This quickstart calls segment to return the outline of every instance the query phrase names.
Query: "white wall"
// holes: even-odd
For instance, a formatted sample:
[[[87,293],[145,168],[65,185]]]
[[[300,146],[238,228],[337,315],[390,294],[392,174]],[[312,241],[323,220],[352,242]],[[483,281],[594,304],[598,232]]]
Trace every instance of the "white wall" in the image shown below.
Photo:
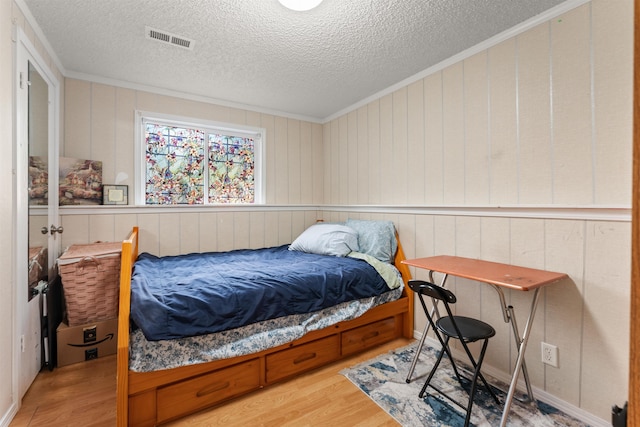
[[[0,284],[0,294],[4,295],[0,300],[0,324],[5,325],[0,330],[0,366],[4,366],[0,371],[0,424],[8,424],[11,414],[17,410],[17,403],[14,397],[14,370],[5,368],[13,366],[13,334],[15,321],[12,303],[15,299],[15,283],[13,272],[12,244],[6,244],[0,245],[0,268],[4,273],[4,279]],[[6,183],[12,183],[14,178],[11,172],[13,168],[13,117],[12,110],[13,88],[12,81],[13,69],[11,12],[13,0],[0,0],[0,139],[4,154],[0,159],[0,179]],[[12,237],[14,219],[12,210],[14,193],[12,185],[7,184],[4,191],[0,192],[0,235],[4,236],[13,241]]]
[[[10,239],[11,244],[2,245],[0,249],[0,265],[6,279],[0,286],[3,297],[0,303],[0,321],[5,326],[0,333],[0,362],[4,368],[0,371],[0,425],[8,425],[19,406],[23,391],[18,386],[20,373],[15,369],[20,364],[15,361],[20,357],[18,340],[14,333],[18,319],[17,308],[13,306],[16,299],[16,286],[15,258],[17,238],[26,238],[26,236],[15,236],[16,212],[15,171],[16,148],[14,144],[14,122],[13,111],[14,89],[13,85],[15,68],[14,59],[14,28],[20,26],[60,83],[63,79],[54,61],[16,3],[11,0],[0,0],[0,132],[5,154],[0,161],[0,173],[7,184],[5,189],[0,196],[0,233]]]

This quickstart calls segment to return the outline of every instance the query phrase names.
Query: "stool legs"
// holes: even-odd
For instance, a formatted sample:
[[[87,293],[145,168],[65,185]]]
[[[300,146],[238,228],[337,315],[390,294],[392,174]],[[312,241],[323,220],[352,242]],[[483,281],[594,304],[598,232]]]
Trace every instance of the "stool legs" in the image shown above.
[[[481,373],[481,366],[484,359],[488,343],[488,339],[484,339],[481,351],[477,361],[471,360],[474,370],[469,393],[469,400],[466,408],[465,427],[469,425],[475,395],[477,388],[478,379],[481,379],[485,386],[496,402],[499,404],[499,400]],[[459,382],[462,386],[462,380],[458,373],[455,363],[448,346],[449,337],[447,335],[443,340],[443,346],[439,353],[435,363],[426,380],[419,394],[419,398],[423,398],[426,391],[446,351]],[[450,400],[456,403],[458,403],[440,390],[432,386],[437,391],[442,394]]]

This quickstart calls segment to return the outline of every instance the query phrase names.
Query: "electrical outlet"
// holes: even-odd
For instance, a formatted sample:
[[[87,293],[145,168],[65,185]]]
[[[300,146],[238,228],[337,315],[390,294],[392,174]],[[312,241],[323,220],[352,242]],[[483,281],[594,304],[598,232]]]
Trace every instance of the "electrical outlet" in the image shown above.
[[[542,362],[546,364],[558,368],[558,347],[544,342],[541,342],[541,352]]]

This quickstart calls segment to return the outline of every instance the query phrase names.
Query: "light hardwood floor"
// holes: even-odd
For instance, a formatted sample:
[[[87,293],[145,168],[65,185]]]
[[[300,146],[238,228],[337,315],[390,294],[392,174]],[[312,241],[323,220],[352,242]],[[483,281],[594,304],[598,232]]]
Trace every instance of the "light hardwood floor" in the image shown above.
[[[316,426],[399,426],[396,422],[347,379],[339,374],[340,370],[407,344],[412,340],[398,339],[386,344],[303,375],[173,422],[165,425],[173,427],[216,426],[289,426],[293,427]],[[114,426],[116,417],[115,400],[115,356],[108,356],[91,361],[41,372],[24,397],[21,408],[9,427],[64,426]]]

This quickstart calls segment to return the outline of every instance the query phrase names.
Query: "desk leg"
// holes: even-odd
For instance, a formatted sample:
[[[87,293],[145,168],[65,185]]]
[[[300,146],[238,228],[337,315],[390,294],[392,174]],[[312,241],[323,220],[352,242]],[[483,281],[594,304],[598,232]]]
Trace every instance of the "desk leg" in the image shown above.
[[[431,325],[427,322],[424,329],[413,359],[406,379],[406,383],[410,383],[412,376],[427,335]],[[432,300],[433,306],[430,313],[433,318],[434,313],[437,313],[437,303]],[[448,276],[446,273],[441,280],[440,286],[444,287]],[[433,271],[429,271],[429,277],[431,282],[435,283],[433,273]],[[439,312],[438,315],[439,318]]]
[[[526,348],[530,334],[536,310],[539,297],[539,288],[535,289],[528,319],[526,323],[522,339],[519,343],[518,348],[518,356],[516,361],[516,365],[514,368],[510,385],[503,411],[500,427],[506,426],[511,404],[515,394],[517,382],[520,370],[524,367],[524,359]],[[527,388],[530,389],[530,385],[527,383]],[[511,307],[511,314],[513,314],[513,310]],[[528,376],[524,378],[528,381]],[[529,397],[533,400],[533,395]],[[514,329],[517,330],[517,325]],[[514,321],[515,317],[511,320]]]
[[[510,305],[508,308],[510,314],[511,324],[519,355],[521,348],[522,339],[520,336],[513,306]],[[522,370],[528,395],[528,401],[534,401],[533,393],[531,385],[526,364],[526,360],[523,360],[522,365]]]

